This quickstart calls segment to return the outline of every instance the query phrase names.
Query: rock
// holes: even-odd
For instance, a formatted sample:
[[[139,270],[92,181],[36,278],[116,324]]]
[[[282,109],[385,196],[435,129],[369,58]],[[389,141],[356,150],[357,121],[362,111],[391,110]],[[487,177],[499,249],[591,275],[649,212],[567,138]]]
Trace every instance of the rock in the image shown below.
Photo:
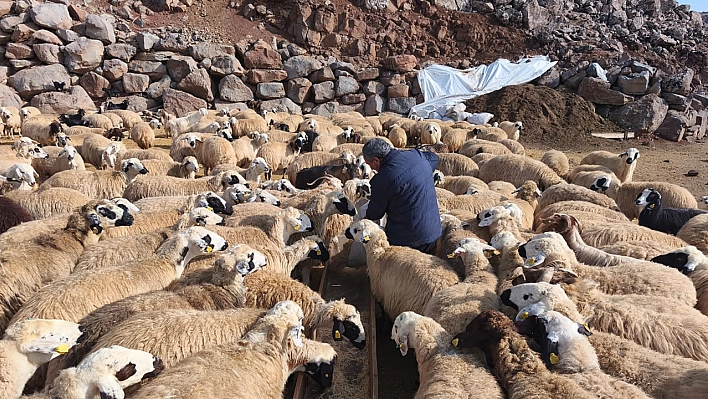
[[[610,89],[610,84],[598,78],[585,77],[580,84],[578,88],[578,95],[593,103],[599,104],[622,105],[626,104],[632,101],[632,97],[627,96],[618,91]]]
[[[14,42],[18,43],[27,41],[32,38],[35,33],[35,29],[26,24],[19,24],[15,29],[10,38]]]
[[[154,49],[158,50],[167,51],[172,51],[182,53],[186,53],[188,49],[187,37],[177,33],[167,33],[154,45]]]
[[[387,97],[390,98],[395,98],[408,97],[409,95],[409,88],[407,85],[403,84],[398,84],[396,85],[392,85],[387,88]]]
[[[658,136],[671,141],[681,141],[685,132],[686,128],[689,125],[686,117],[681,112],[673,111],[669,111],[664,119],[654,133]]]
[[[586,74],[585,70],[581,70],[563,82],[565,86],[574,90],[578,90],[579,86],[583,80],[586,76]]]
[[[206,108],[208,104],[204,100],[191,95],[191,94],[182,91],[171,89],[165,89],[162,95],[163,105],[166,111],[179,117],[185,116],[190,113],[196,111],[201,108]]]
[[[0,83],[0,103],[4,106],[12,106],[17,108],[21,108],[24,103],[19,96],[13,89],[6,85]]]
[[[586,72],[586,76],[591,77],[598,78],[604,81],[608,81],[607,77],[606,72],[600,65],[600,64],[593,62],[587,67]]]
[[[549,87],[553,89],[557,88],[560,84],[560,72],[556,69],[551,69],[546,73],[539,78],[537,82],[537,85],[545,86]]]
[[[45,3],[33,6],[30,10],[30,16],[36,24],[42,27],[52,29],[70,29],[72,26],[72,20],[66,5],[53,3]]]
[[[256,89],[256,96],[261,99],[272,99],[281,98],[285,96],[285,90],[283,84],[280,82],[273,82],[269,83],[261,83],[257,84]]]
[[[695,177],[699,175],[699,171],[695,170],[696,169],[691,169],[684,175],[687,177]]]
[[[694,99],[700,101],[704,107],[708,108],[708,94],[706,94],[694,93],[693,96]]]
[[[269,47],[258,47],[248,51],[244,55],[244,64],[245,68],[250,69],[254,68],[261,69],[281,69],[283,66],[283,62],[279,53]]]
[[[221,99],[225,101],[236,102],[244,102],[252,100],[254,99],[253,91],[239,78],[233,75],[224,76],[219,83],[219,94]]]
[[[109,60],[105,60],[103,64],[103,74],[109,81],[113,82],[121,79],[124,74],[128,72],[128,64],[119,59],[111,59]]]
[[[661,95],[666,100],[669,105],[669,109],[680,111],[686,111],[688,108],[691,102],[688,97],[666,92]]]
[[[368,96],[365,102],[365,115],[370,116],[377,115],[385,111],[385,101],[383,97],[378,94],[373,94]]]
[[[314,58],[309,56],[293,56],[284,63],[283,68],[288,73],[288,79],[308,76],[313,72],[323,68],[322,63]]]
[[[336,91],[335,96],[340,97],[349,94],[355,93],[359,91],[359,85],[356,79],[352,77],[345,76],[341,76],[336,80],[335,91]]]
[[[170,88],[172,81],[168,75],[165,75],[160,81],[150,84],[146,92],[147,95],[154,99],[161,98],[164,91]]]
[[[122,43],[117,43],[106,46],[106,54],[113,58],[117,58],[125,62],[130,62],[132,58],[137,54],[137,50],[134,46]]]
[[[235,48],[229,45],[217,44],[209,42],[202,42],[197,44],[189,46],[189,53],[195,60],[200,61],[206,58],[213,58],[219,56],[227,55],[234,56],[235,54]]]
[[[631,95],[644,95],[648,88],[650,77],[649,72],[643,70],[643,72],[630,76],[626,76],[622,75],[617,78],[617,83],[623,93]]]
[[[110,83],[107,79],[100,75],[92,71],[83,75],[79,80],[79,84],[83,87],[87,94],[93,99],[97,99],[106,97],[107,93],[103,89],[107,89],[110,87]]]
[[[281,69],[275,70],[250,69],[246,74],[246,81],[252,84],[267,83],[276,81],[278,82],[283,81],[287,79],[287,72]]]
[[[51,44],[59,45],[63,45],[62,40],[58,36],[51,32],[47,30],[42,29],[33,33],[32,36],[35,40]]]
[[[339,104],[331,101],[326,103],[318,105],[312,109],[311,114],[322,116],[328,118],[333,118],[331,117],[339,112]]]
[[[317,103],[323,103],[334,99],[335,95],[334,86],[334,82],[328,81],[312,85],[312,88],[314,96],[314,101]]]
[[[142,112],[150,108],[157,107],[159,105],[156,101],[147,99],[141,96],[137,95],[133,95],[126,98],[128,105],[127,110],[135,112]]]
[[[129,64],[129,71],[136,73],[144,74],[150,77],[151,79],[156,80],[160,79],[167,74],[167,69],[165,65],[160,62],[154,61],[148,61],[132,60]]]
[[[4,0],[0,2],[0,15],[5,15],[9,14],[12,9],[13,5],[13,2]]]
[[[691,90],[691,83],[695,74],[693,69],[688,68],[683,72],[678,74],[665,76],[661,83],[661,87],[662,91],[667,92],[683,95],[688,95]]]
[[[82,22],[85,22],[88,14],[84,9],[79,7],[75,5],[68,5],[68,10],[71,17],[74,20]]]
[[[413,70],[417,64],[417,60],[415,56],[411,55],[397,55],[395,56],[387,57],[381,61],[382,66],[386,69],[397,72],[402,73],[408,72]]]
[[[416,105],[416,99],[413,97],[404,97],[402,98],[389,98],[387,106],[389,111],[401,114],[407,115],[410,110],[410,108]]]
[[[39,60],[35,59],[12,59],[8,60],[10,64],[14,69],[16,71],[36,66],[38,66],[42,63]]]
[[[88,14],[86,18],[86,36],[90,38],[99,40],[105,44],[111,44],[116,42],[116,38],[113,26],[109,22],[97,15],[92,14]]]
[[[355,76],[358,81],[368,81],[376,79],[379,77],[379,69],[377,68],[365,68],[355,73]]]
[[[4,15],[0,20],[0,29],[5,32],[13,33],[16,26],[23,25],[24,19],[16,15]],[[27,30],[29,28],[26,24],[23,29]]]
[[[313,84],[306,78],[295,78],[287,81],[287,89],[286,93],[287,97],[296,103],[301,104],[306,100]]]
[[[60,39],[61,38],[64,42],[69,43],[78,40],[79,36],[75,31],[66,29],[58,29],[56,32]]]
[[[63,65],[59,64],[45,66],[39,66],[23,70],[14,74],[8,78],[8,85],[14,88],[21,97],[27,99],[32,96],[45,91],[55,91],[54,81],[68,83],[70,82],[70,77]]]
[[[179,82],[192,72],[197,69],[197,63],[192,57],[188,56],[182,56],[176,55],[167,61],[166,66],[168,72],[172,80]]]
[[[33,47],[34,54],[36,55],[39,60],[46,64],[55,64],[60,63],[59,53],[60,54],[59,46],[57,45],[45,43],[38,44],[34,44]]]
[[[148,51],[152,49],[155,44],[159,42],[160,38],[153,34],[141,32],[136,37],[138,48],[142,51]]]
[[[540,6],[536,0],[527,3],[523,6],[522,11],[523,24],[524,28],[531,30],[535,32],[539,31],[543,28],[550,25],[553,21],[553,17],[547,8]]]
[[[235,75],[242,76],[246,72],[239,61],[235,56],[231,55],[222,55],[211,58],[212,64],[210,68],[210,72],[215,75],[220,77],[232,74],[237,74]]]
[[[8,80],[7,79],[9,75],[9,67],[5,66],[0,66],[0,82],[4,82]]]
[[[73,73],[85,73],[97,67],[101,64],[104,51],[104,45],[99,41],[80,37],[80,38],[66,46],[64,50],[65,57],[64,62],[69,71]]]
[[[327,81],[334,81],[335,77],[332,69],[328,66],[326,66],[314,72],[309,75],[309,80],[314,83],[319,83]]]
[[[147,75],[132,73],[125,73],[122,78],[124,92],[129,94],[136,93],[141,93],[147,90],[150,83],[150,79]]]
[[[32,47],[22,43],[13,43],[7,43],[6,49],[5,58],[10,59],[30,59],[34,57],[34,53]]]
[[[648,72],[649,74],[653,76],[656,71],[656,68],[652,67],[649,65],[636,61],[632,61],[629,66],[630,66],[631,71],[634,73]]]
[[[31,101],[31,105],[39,109],[42,113],[55,114],[65,113],[79,109],[90,110],[95,110],[96,108],[93,102],[84,89],[80,86],[71,86],[67,92],[48,92],[39,94],[33,97]]]
[[[381,95],[385,92],[386,88],[386,86],[379,82],[375,81],[370,81],[363,85],[363,91],[367,96],[369,95],[376,94]]]
[[[295,114],[302,115],[302,109],[289,98],[280,98],[261,102],[260,108],[263,110],[264,109],[272,110],[274,112],[286,112],[291,114]]]
[[[193,71],[178,83],[178,89],[185,91],[198,97],[210,102],[214,100],[214,96],[212,90],[212,84],[211,79],[207,71],[200,68]]]
[[[635,132],[636,136],[653,133],[658,128],[666,116],[668,109],[668,104],[656,94],[649,94],[642,97],[638,100],[630,103],[610,113],[609,119],[620,127]]]
[[[350,74],[350,76],[354,76],[355,75],[357,71],[353,64],[346,62],[334,62],[330,64],[329,65],[329,66],[332,70],[337,71],[344,71]]]
[[[363,103],[366,99],[366,95],[363,93],[358,93],[354,94],[349,94],[342,96],[341,100],[343,104],[349,105]]]

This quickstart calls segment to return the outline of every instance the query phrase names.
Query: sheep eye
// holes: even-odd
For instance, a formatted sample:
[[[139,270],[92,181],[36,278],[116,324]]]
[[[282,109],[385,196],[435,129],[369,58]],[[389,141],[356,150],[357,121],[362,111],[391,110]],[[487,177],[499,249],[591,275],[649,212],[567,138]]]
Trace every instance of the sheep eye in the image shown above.
[[[532,296],[528,294],[524,295],[523,298],[525,300],[527,300]]]

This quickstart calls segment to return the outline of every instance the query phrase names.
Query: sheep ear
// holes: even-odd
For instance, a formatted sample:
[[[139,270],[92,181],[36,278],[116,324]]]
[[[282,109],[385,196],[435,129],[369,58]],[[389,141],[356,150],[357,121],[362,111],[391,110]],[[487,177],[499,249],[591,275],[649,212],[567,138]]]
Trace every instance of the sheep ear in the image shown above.
[[[101,399],[125,399],[125,394],[118,381],[108,376],[101,379],[96,382],[96,386],[99,390]]]
[[[544,262],[546,257],[544,253],[539,252],[526,259],[524,263],[524,267],[528,268],[532,268],[537,266],[543,263]]]
[[[408,335],[402,331],[404,335],[401,337],[401,341],[397,346],[399,349],[402,356],[406,356],[409,348],[408,347]]]
[[[102,226],[101,221],[98,215],[94,212],[90,213],[86,216],[89,223],[89,227],[92,232],[97,235],[101,233],[103,229]]]
[[[451,253],[446,256],[450,259],[458,257],[465,253],[466,253],[466,249],[463,247],[458,247]]]
[[[29,342],[24,348],[26,351],[31,352],[47,354],[53,354],[57,355],[67,353],[70,347],[67,343],[60,340],[61,336],[55,336],[53,337],[44,339],[44,338],[37,339]]]
[[[299,220],[295,218],[289,217],[288,219],[288,223],[293,227],[295,231],[299,231],[300,230],[302,226],[300,221]]]
[[[589,329],[588,325],[586,324],[578,324],[578,333],[588,336],[591,336],[592,334],[592,333]]]

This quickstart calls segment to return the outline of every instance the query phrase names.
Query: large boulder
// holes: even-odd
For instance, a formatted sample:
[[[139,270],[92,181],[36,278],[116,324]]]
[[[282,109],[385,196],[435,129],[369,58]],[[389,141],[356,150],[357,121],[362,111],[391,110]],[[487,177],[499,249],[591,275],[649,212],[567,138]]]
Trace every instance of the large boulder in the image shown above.
[[[113,26],[109,22],[97,15],[93,14],[88,14],[85,21],[86,27],[86,36],[90,38],[99,40],[105,44],[112,44],[116,42],[116,38]]]
[[[623,128],[635,132],[636,136],[652,133],[661,125],[668,111],[668,105],[665,100],[655,94],[649,94],[636,101],[630,103],[610,113],[608,117],[611,121]]]
[[[147,75],[131,73],[125,73],[122,78],[123,88],[124,92],[129,93],[141,93],[147,90],[150,83],[150,79]]]
[[[56,64],[60,63],[60,48],[58,45],[46,43],[40,43],[32,45],[34,53],[39,60],[46,64]]]
[[[27,99],[39,93],[47,91],[54,91],[55,87],[53,82],[62,82],[70,85],[70,76],[64,66],[60,64],[32,67],[18,72],[8,78],[8,85],[14,88],[22,98]]]
[[[81,86],[75,85],[70,88],[67,92],[48,92],[39,94],[33,97],[31,101],[31,105],[37,108],[43,113],[66,113],[70,111],[78,109],[91,110],[95,110],[96,108],[93,102],[87,93]]]
[[[101,65],[104,47],[101,41],[89,39],[85,37],[84,36],[66,46],[64,50],[64,62],[69,72],[82,74],[90,71]]]
[[[221,79],[219,86],[219,95],[222,100],[232,102],[243,102],[253,100],[254,96],[253,92],[239,77],[232,75],[228,75]]]
[[[177,88],[186,92],[194,95],[207,101],[214,101],[214,96],[212,90],[212,84],[211,79],[208,73],[205,69],[200,68],[193,71],[180,81]]]
[[[4,106],[12,106],[17,108],[21,108],[24,102],[23,102],[18,94],[10,87],[0,83],[0,103]]]
[[[388,110],[397,113],[407,115],[411,108],[416,105],[416,99],[413,97],[404,97],[400,98],[390,98],[388,101]]]
[[[261,46],[248,51],[244,55],[244,66],[248,69],[254,68],[263,69],[279,69],[283,66],[281,54],[269,47]]]
[[[288,79],[291,79],[301,77],[306,77],[315,71],[320,70],[323,66],[321,62],[310,56],[295,56],[290,58],[284,63],[283,68],[288,73]]]
[[[79,80],[79,83],[84,89],[91,98],[95,99],[104,98],[108,94],[103,90],[110,87],[110,82],[105,78],[97,73],[92,71],[83,75]]]
[[[261,102],[261,109],[271,110],[274,112],[286,112],[292,114],[302,114],[302,109],[296,104],[288,98],[281,98]]]
[[[661,87],[662,91],[667,92],[683,95],[688,95],[691,90],[691,83],[695,73],[690,67],[681,73],[674,75],[665,76],[661,83]]]
[[[72,20],[66,5],[54,3],[45,3],[33,6],[30,10],[30,16],[35,24],[45,28],[56,29],[70,29],[72,26]]]
[[[154,99],[161,98],[164,91],[171,88],[172,81],[168,75],[165,75],[160,81],[150,84],[146,92],[148,96]]]
[[[365,115],[370,116],[377,115],[384,112],[386,103],[384,98],[378,94],[372,94],[367,97],[364,105],[365,109]]]
[[[394,56],[388,57],[381,61],[382,66],[386,69],[397,72],[402,73],[408,72],[413,70],[417,63],[416,57],[412,55],[398,55]]]
[[[610,88],[610,84],[599,78],[585,77],[581,82],[578,88],[578,95],[579,95],[589,101],[597,104],[622,105],[629,103],[633,98]]]
[[[212,63],[210,68],[210,72],[216,76],[220,77],[232,74],[243,75],[245,71],[238,59],[232,55],[219,55],[211,59]]]
[[[129,64],[129,69],[131,72],[144,74],[148,76],[154,80],[158,80],[167,74],[167,69],[165,65],[158,61],[149,61],[137,60],[133,59]]]
[[[288,98],[297,103],[302,104],[306,99],[311,90],[312,84],[307,78],[297,78],[287,81],[287,87],[286,94]]]
[[[285,96],[285,90],[283,84],[280,82],[271,82],[269,83],[259,83],[256,88],[256,96],[260,99],[267,99],[265,100],[281,98]]]
[[[103,75],[110,81],[116,81],[121,79],[124,74],[128,72],[128,64],[120,59],[111,59],[109,60],[105,60],[103,64]]]
[[[192,57],[186,56],[181,56],[177,55],[172,57],[168,60],[166,65],[168,73],[172,79],[179,82],[192,72],[198,68],[197,63]]]
[[[228,55],[235,56],[235,50],[234,46],[213,43],[209,42],[200,42],[200,43],[189,46],[189,52],[192,57],[198,61],[200,61],[206,58],[213,58],[219,56]]]
[[[335,88],[336,92],[336,96],[339,97],[349,94],[355,93],[359,91],[359,84],[355,78],[348,76],[342,76],[344,75],[338,77],[336,83]]]
[[[650,75],[648,71],[643,71],[643,72],[630,76],[626,76],[622,75],[617,78],[617,83],[623,93],[630,95],[644,95],[649,87]]]
[[[137,54],[137,49],[133,46],[128,44],[122,43],[117,43],[106,46],[106,54],[110,57],[119,59],[125,62],[130,62],[133,57]]]
[[[325,103],[335,98],[334,82],[327,81],[320,83],[312,85],[312,89],[314,96],[314,101],[317,103]]]
[[[204,100],[191,95],[191,94],[182,91],[171,89],[165,89],[162,94],[163,106],[166,111],[179,117],[184,116],[201,108],[206,108],[208,104]]]

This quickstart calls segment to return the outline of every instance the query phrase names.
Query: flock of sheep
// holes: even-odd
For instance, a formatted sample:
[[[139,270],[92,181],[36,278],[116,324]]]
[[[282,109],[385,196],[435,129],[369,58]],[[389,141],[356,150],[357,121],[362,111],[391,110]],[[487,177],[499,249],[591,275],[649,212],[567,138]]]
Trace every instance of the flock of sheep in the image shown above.
[[[304,332],[331,325],[333,341],[345,340],[359,350],[366,346],[366,329],[356,308],[342,300],[327,301],[309,287],[312,267],[343,268],[354,241],[363,244],[372,294],[393,321],[391,336],[403,355],[414,348],[421,383],[415,398],[544,398],[708,398],[708,217],[688,190],[670,183],[632,181],[640,153],[633,147],[621,154],[598,151],[589,154],[571,171],[567,155],[551,149],[539,161],[528,157],[518,139],[524,125],[518,121],[478,127],[465,122],[414,120],[394,115],[364,117],[354,112],[325,117],[272,112],[199,110],[180,119],[166,112],[138,114],[124,109],[45,116],[33,108],[0,108],[5,133],[13,144],[0,146],[0,334],[0,399],[21,397],[54,398],[281,398],[289,374],[302,370],[323,387],[331,386],[337,354],[331,345],[306,339]],[[375,174],[361,158],[363,144],[380,136],[399,149],[412,146],[439,154],[438,170],[433,172],[443,232],[432,256],[407,247],[389,246],[384,226],[362,218],[371,190],[368,180]],[[169,151],[154,146],[160,133],[171,139]],[[122,139],[127,135],[138,148],[128,149]]]

